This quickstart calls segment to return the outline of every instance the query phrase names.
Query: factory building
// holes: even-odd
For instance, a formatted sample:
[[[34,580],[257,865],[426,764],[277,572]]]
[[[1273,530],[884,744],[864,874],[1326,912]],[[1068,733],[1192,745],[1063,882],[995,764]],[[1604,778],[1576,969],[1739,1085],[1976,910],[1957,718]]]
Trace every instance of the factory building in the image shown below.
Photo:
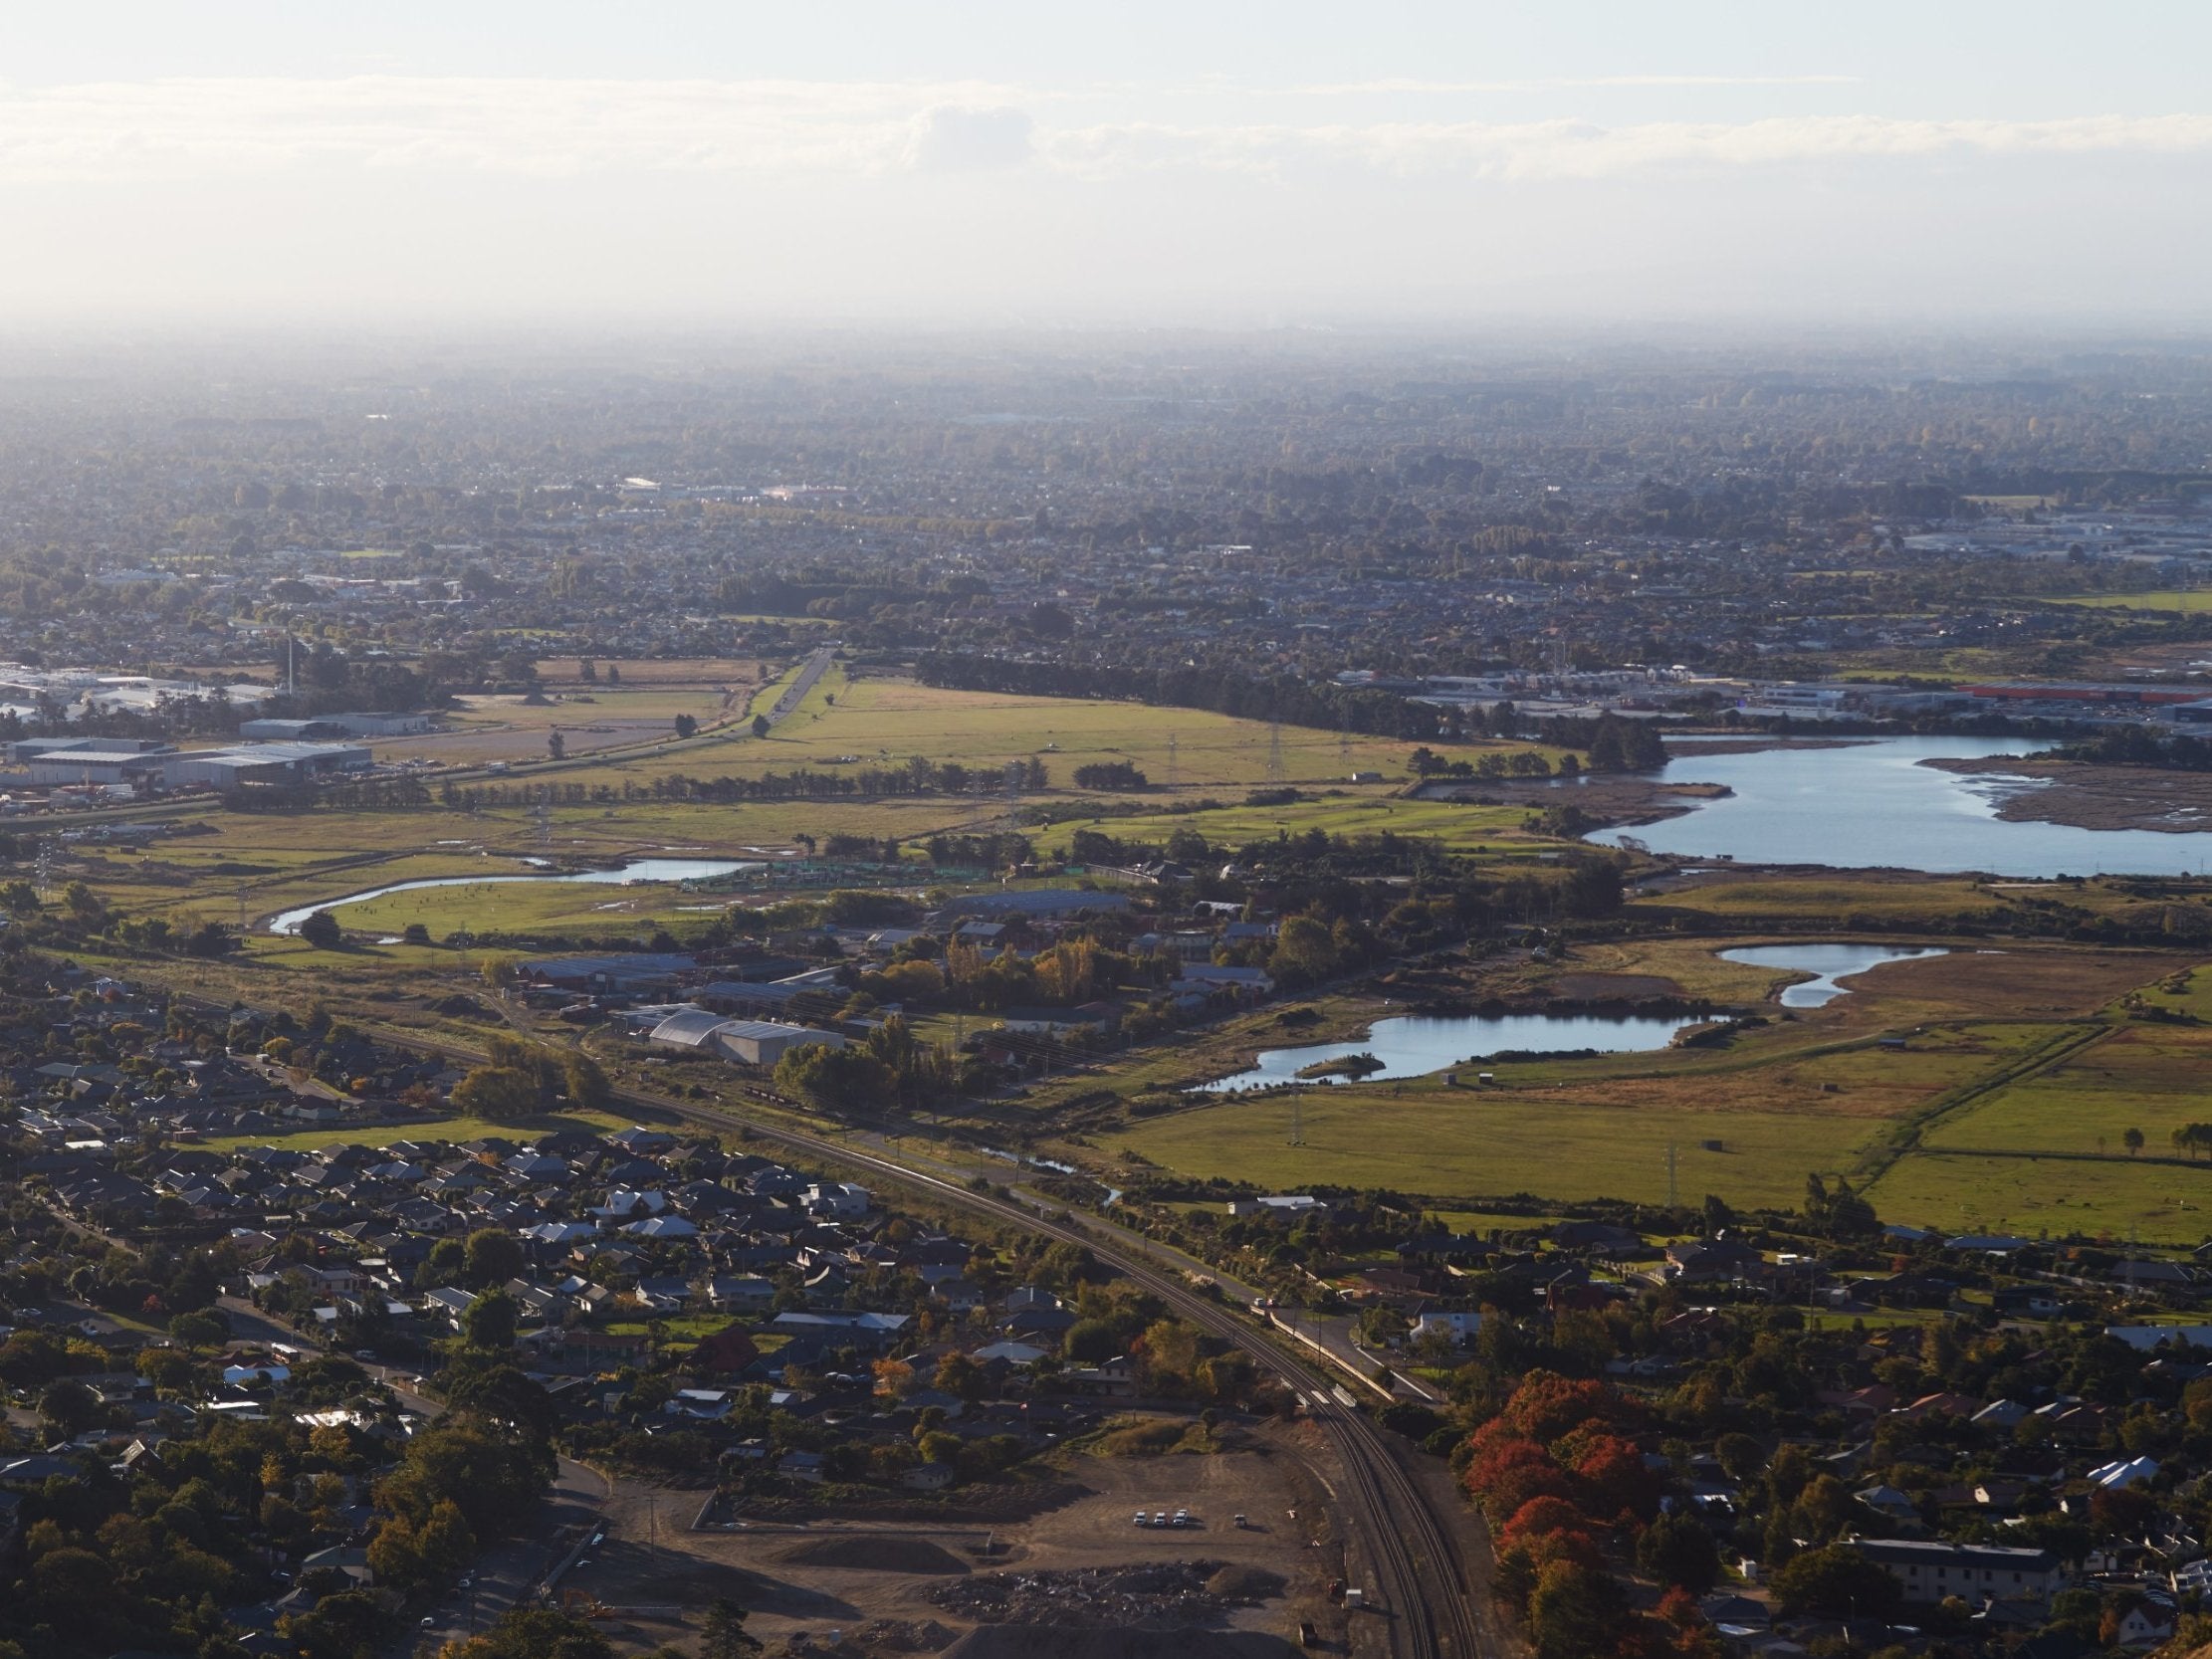
[[[212,787],[225,790],[244,784],[300,784],[346,772],[369,770],[373,762],[371,751],[365,746],[345,743],[270,742],[244,744],[221,750],[195,750],[161,757],[160,781],[169,788]]]
[[[11,747],[11,753],[24,767],[33,786],[104,785],[130,785],[161,776],[164,765],[176,755],[171,745],[124,739],[30,739]]]
[[[251,740],[308,741],[415,734],[433,729],[433,718],[426,714],[392,713],[345,713],[299,719],[259,719],[243,722],[239,727],[240,737]]]

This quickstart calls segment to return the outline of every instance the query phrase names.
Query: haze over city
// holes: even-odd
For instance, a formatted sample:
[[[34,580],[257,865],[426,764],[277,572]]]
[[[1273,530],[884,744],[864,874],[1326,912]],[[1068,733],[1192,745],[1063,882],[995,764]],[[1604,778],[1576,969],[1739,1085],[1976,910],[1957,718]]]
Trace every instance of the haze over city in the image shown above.
[[[1578,5],[1137,4],[1090,11],[988,4],[604,8],[576,5],[48,8],[13,20],[0,59],[0,208],[12,230],[0,298],[14,321],[302,320],[340,325],[595,318],[642,324],[887,321],[971,324],[1433,325],[1478,320],[2028,324],[2188,325],[2212,244],[2212,112],[2205,91],[2212,23],[2191,4],[2118,6],[2095,29],[2064,4],[1655,7],[1594,1]]]

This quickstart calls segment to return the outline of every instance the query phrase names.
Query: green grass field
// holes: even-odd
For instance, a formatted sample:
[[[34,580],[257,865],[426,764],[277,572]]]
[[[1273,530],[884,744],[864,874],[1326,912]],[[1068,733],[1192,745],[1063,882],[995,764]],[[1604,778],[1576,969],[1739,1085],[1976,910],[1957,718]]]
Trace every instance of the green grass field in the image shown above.
[[[1392,788],[1337,788],[1278,808],[1228,804],[1215,810],[1147,813],[1062,821],[1036,831],[1036,839],[1046,848],[1065,848],[1078,830],[1093,829],[1120,838],[1162,844],[1179,829],[1193,830],[1217,849],[1318,830],[1330,835],[1353,836],[1384,833],[1432,838],[1465,854],[1532,857],[1542,850],[1556,851],[1557,842],[1535,843],[1520,827],[1528,816],[1527,808],[1397,798]]]
[[[521,746],[512,784],[541,780],[634,790],[671,775],[742,776],[842,762],[957,761],[993,778],[1009,759],[1040,755],[1054,784],[1030,799],[1078,805],[1129,798],[1154,808],[1213,792],[1233,798],[1268,778],[1271,731],[1264,724],[1179,709],[942,691],[888,678],[849,682],[834,669],[767,739],[755,738],[742,716],[771,702],[795,669],[763,687],[757,661],[630,665],[621,688],[584,687],[570,662],[548,660],[549,696],[591,695],[598,703],[526,707],[508,701],[457,716],[456,759],[481,760],[497,745]],[[524,807],[249,816],[196,807],[193,819],[213,832],[165,840],[143,854],[89,857],[83,875],[113,906],[187,927],[211,919],[233,922],[408,880],[515,870],[507,858],[545,854],[611,860],[671,852],[740,858],[838,833],[909,839],[999,826],[1005,805],[995,786],[980,793],[857,800],[752,802],[728,807],[644,800],[553,808],[542,840],[536,816]],[[1320,827],[1335,834],[1390,829],[1483,846],[1508,837],[1519,811],[1396,800],[1391,786],[1350,786],[1352,769],[1403,779],[1409,744],[1287,726],[1279,731],[1283,777],[1298,786],[1337,792],[1280,812],[1231,806],[1199,822],[1203,833],[1228,840]],[[344,917],[347,926],[391,932],[421,920],[440,937],[457,926],[620,933],[682,921],[674,896],[512,887],[394,900]],[[605,736],[610,752],[557,766],[533,765],[551,728],[604,716],[604,724],[634,723]],[[1074,791],[1072,773],[1087,760],[1132,760],[1155,781],[1140,797]],[[679,708],[727,723],[687,742],[653,736]],[[1162,839],[1183,819],[1157,811],[1106,827]],[[1072,824],[1037,831],[1046,849],[1072,839]],[[442,736],[375,745],[388,757]]]
[[[2193,1246],[2212,1236],[2212,1166],[2185,1167],[2105,1159],[1996,1157],[1928,1152],[1903,1157],[1867,1191],[1881,1217],[1954,1230],[2003,1230],[2028,1234],[2083,1234],[2173,1246]]]
[[[629,1127],[630,1119],[601,1112],[577,1111],[542,1116],[511,1125],[465,1116],[428,1116],[398,1124],[361,1127],[326,1128],[270,1135],[212,1138],[194,1144],[217,1150],[264,1145],[301,1150],[341,1143],[381,1146],[403,1141],[461,1142],[486,1137],[525,1141],[549,1134],[580,1130],[605,1133]]]
[[[2101,609],[2124,609],[2189,614],[2212,610],[2212,589],[2184,590],[2165,589],[2131,593],[2091,595],[2067,598],[2056,602],[2077,606]]]
[[[1528,1194],[1565,1199],[1607,1197],[1660,1204],[1667,1196],[1667,1149],[1675,1147],[1677,1187],[1692,1202],[1709,1190],[1739,1204],[1798,1202],[1811,1168],[1844,1168],[1870,1130],[1865,1121],[1784,1114],[1579,1108],[1544,1099],[1516,1100],[1512,1091],[1422,1091],[1392,1099],[1373,1090],[1307,1090],[1296,1104],[1304,1145],[1290,1145],[1293,1103],[1288,1096],[1225,1104],[1149,1122],[1112,1136],[1112,1144],[1182,1173],[1248,1179],[1272,1190],[1298,1191],[1313,1183],[1389,1187],[1444,1197]],[[1702,1141],[1718,1138],[1724,1150],[1702,1151]]]
[[[2211,1115],[2191,1090],[2212,1054],[2212,1029],[2114,1020],[2119,992],[2169,977],[2186,962],[2154,953],[2019,947],[1891,963],[1854,980],[1850,994],[1712,1050],[1494,1064],[1495,1091],[1445,1090],[1436,1078],[1308,1090],[1296,1104],[1302,1146],[1293,1146],[1289,1096],[1199,1106],[1093,1134],[1095,1145],[1183,1173],[1249,1178],[1266,1185],[1371,1184],[1462,1203],[1522,1193],[1549,1200],[1664,1201],[1668,1147],[1673,1147],[1676,1192],[1692,1201],[1708,1190],[1736,1204],[1794,1204],[1808,1174],[1883,1170],[1874,1190],[1882,1217],[1928,1225],[2070,1230],[2183,1228],[2199,1184],[2212,1202],[2212,1165],[2127,1165],[2119,1150],[2122,1130],[2140,1126],[2158,1154],[2174,1126]],[[1598,991],[1611,973],[1758,998],[1788,976],[1713,961],[1730,939],[1658,939],[1583,948],[1554,971]],[[1183,1050],[1115,1079],[1125,1087],[1186,1079],[1284,1039],[1256,1022],[1224,1041]],[[2177,994],[2149,993],[2188,1012],[2207,990],[2193,979]],[[1877,1044],[1882,1033],[1910,1033],[1902,1051]],[[1959,1147],[1989,1148],[1996,1156],[1960,1158]],[[2095,1157],[2101,1133],[2111,1156]]]

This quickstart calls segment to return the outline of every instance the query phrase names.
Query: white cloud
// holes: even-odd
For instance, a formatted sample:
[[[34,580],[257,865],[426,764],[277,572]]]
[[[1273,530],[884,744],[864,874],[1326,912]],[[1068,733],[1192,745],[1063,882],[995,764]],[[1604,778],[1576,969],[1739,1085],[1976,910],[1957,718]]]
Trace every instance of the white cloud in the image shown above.
[[[1073,170],[1094,175],[1177,166],[1277,173],[1321,163],[1369,168],[1400,175],[1454,174],[1503,179],[1556,180],[1614,178],[1688,167],[1743,168],[1881,159],[2114,153],[2179,155],[2212,151],[2212,115],[2112,116],[2042,121],[1920,120],[1866,116],[1779,117],[1739,122],[1654,122],[1609,126],[1577,118],[1515,123],[1251,124],[1235,126],[1104,125],[1057,134],[1044,147],[1049,158]]]
[[[1494,94],[1519,94],[1596,89],[1675,89],[1774,88],[1859,85],[1863,78],[1849,75],[1742,76],[1692,75],[1628,75],[1620,76],[1526,80],[1454,81],[1397,78],[1267,89],[1288,96]]]
[[[302,172],[434,171],[556,178],[631,173],[688,173],[793,179],[1008,169],[1030,163],[1094,178],[1149,175],[1167,169],[1289,176],[1314,167],[1366,169],[1397,176],[1558,180],[1617,178],[1693,168],[1738,169],[1875,160],[2099,154],[2189,155],[2212,151],[2212,115],[2186,113],[2010,120],[1815,115],[1728,121],[1600,122],[1576,117],[1519,122],[1092,120],[1089,124],[1038,125],[1026,108],[1061,105],[1070,93],[973,83],[621,81],[360,77],[334,80],[163,80],[0,92],[0,183],[222,178]],[[1797,83],[1685,77],[1627,77],[1574,85],[1683,86]],[[1462,83],[1354,83],[1336,91],[1447,90]]]
[[[905,161],[913,170],[931,172],[974,172],[1016,166],[1031,158],[1033,122],[1026,110],[1002,106],[982,108],[956,105],[939,105],[924,111],[914,122]]]

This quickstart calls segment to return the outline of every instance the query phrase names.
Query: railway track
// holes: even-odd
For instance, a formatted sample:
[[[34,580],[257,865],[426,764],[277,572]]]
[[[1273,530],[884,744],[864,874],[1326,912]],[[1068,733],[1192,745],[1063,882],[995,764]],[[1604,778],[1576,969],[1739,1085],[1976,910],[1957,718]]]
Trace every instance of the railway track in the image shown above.
[[[918,1187],[972,1210],[1080,1245],[1156,1295],[1182,1317],[1250,1355],[1262,1370],[1293,1390],[1326,1434],[1347,1477],[1361,1548],[1375,1572],[1391,1653],[1413,1659],[1478,1659],[1484,1651],[1467,1574],[1443,1525],[1384,1441],[1383,1434],[1333,1383],[1213,1299],[1200,1295],[1174,1273],[1114,1245],[1071,1222],[824,1138],[650,1094],[622,1091],[617,1098],[712,1126],[744,1129],[755,1137],[866,1169],[896,1184]]]
[[[1502,1642],[1486,1642],[1469,1575],[1445,1525],[1386,1443],[1382,1432],[1323,1370],[1286,1351],[1217,1300],[1199,1294],[1177,1273],[1096,1235],[1071,1219],[915,1168],[829,1138],[645,1091],[615,1090],[614,1102],[720,1129],[741,1130],[753,1138],[868,1171],[895,1185],[922,1190],[948,1202],[1084,1248],[1152,1293],[1189,1322],[1247,1353],[1261,1370],[1293,1391],[1327,1438],[1345,1474],[1352,1532],[1374,1575],[1368,1603],[1386,1623],[1386,1646],[1393,1659],[1480,1659],[1505,1652]],[[386,1030],[387,1041],[466,1064],[480,1063],[484,1055],[458,1045]]]

